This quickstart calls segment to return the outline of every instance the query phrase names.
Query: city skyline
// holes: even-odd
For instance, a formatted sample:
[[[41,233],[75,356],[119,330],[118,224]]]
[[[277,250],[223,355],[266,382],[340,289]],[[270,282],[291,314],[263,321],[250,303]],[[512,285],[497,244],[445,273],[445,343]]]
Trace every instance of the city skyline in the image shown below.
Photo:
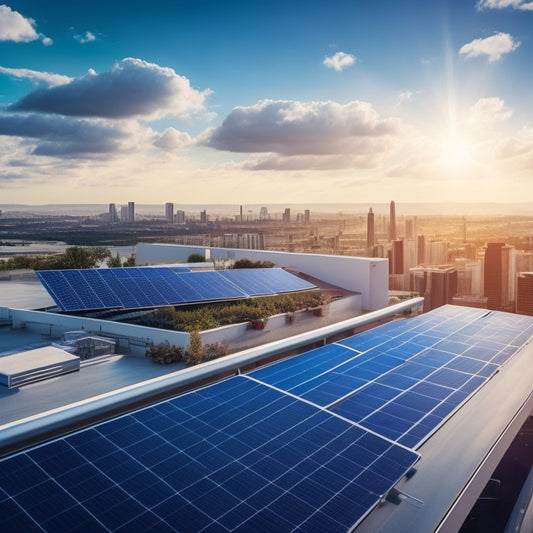
[[[357,5],[346,2],[226,2],[129,2],[127,8],[98,0],[86,6],[54,1],[12,0],[0,6],[0,195],[2,203],[102,203],[121,198],[140,203],[163,203],[172,197],[186,203],[279,203],[281,190],[285,204],[324,202],[431,202],[522,202],[531,195],[530,174],[533,150],[530,54],[533,5],[525,0],[440,0],[429,3],[418,0],[404,4],[391,1]]]

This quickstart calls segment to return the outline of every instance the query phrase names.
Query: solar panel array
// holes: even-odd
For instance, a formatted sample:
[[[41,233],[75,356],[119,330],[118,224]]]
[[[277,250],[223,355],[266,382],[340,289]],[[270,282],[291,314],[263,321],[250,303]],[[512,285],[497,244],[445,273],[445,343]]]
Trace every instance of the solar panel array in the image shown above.
[[[533,334],[533,318],[483,310],[446,306],[407,321],[392,322],[369,331],[254,371],[250,375],[256,379],[324,407],[365,427],[409,447],[417,447],[434,432],[437,427],[495,373]]]
[[[533,336],[533,317],[447,306],[408,320],[397,321],[265,367],[244,376],[240,375],[91,427],[0,461],[0,531],[222,531],[349,531],[364,519],[420,457],[415,449]]]
[[[222,300],[239,299],[257,296],[313,289],[315,286],[279,268],[272,268],[224,271],[199,271],[195,272],[177,267],[130,267],[124,268],[41,271],[36,275],[62,311],[77,311],[122,308],[145,308]]]
[[[263,531],[347,531],[359,522],[420,457],[415,452],[365,430],[322,409],[243,376],[236,376],[227,380],[115,419],[0,461],[0,531],[13,531]]]

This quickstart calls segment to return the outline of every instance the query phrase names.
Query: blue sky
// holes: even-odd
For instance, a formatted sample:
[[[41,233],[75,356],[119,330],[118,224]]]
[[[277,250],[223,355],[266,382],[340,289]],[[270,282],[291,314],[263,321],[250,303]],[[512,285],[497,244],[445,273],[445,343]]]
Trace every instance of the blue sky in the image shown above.
[[[526,0],[339,1],[285,0],[254,1],[166,0],[82,3],[65,0],[15,0],[0,5],[0,203],[122,203],[131,200],[141,203],[260,203],[430,201],[522,202],[532,196],[533,143],[532,67],[533,47],[533,2]]]

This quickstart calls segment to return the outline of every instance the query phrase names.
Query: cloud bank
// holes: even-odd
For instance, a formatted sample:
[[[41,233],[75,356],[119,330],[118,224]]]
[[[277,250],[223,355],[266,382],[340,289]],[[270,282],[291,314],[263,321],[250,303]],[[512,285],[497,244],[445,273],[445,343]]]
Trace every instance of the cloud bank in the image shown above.
[[[119,149],[120,143],[128,137],[128,133],[120,126],[116,126],[98,121],[91,121],[34,114],[27,115],[1,113],[0,118],[0,135],[25,138],[31,147],[31,154],[38,155],[72,157],[79,157],[94,154],[102,154],[115,152]]]
[[[49,86],[63,85],[72,81],[72,78],[62,75],[38,71],[22,68],[17,69],[15,68],[9,68],[0,66],[0,72],[14,77],[28,79],[36,83],[43,83]]]
[[[226,117],[221,126],[209,132],[202,143],[213,148],[226,151],[251,153],[272,152],[285,155],[310,155],[355,154],[362,149],[368,149],[360,144],[364,138],[367,142],[398,133],[399,123],[396,119],[382,119],[369,103],[354,101],[344,105],[333,102],[309,102],[264,100],[251,107],[237,107]]]
[[[205,98],[211,91],[198,91],[192,88],[187,78],[179,75],[172,69],[163,67],[139,59],[127,58],[116,64],[112,70],[99,74],[91,70],[85,75],[66,84],[45,89],[41,88],[30,93],[8,108],[13,111],[37,112],[79,117],[92,117],[116,119],[135,118],[155,119],[170,115],[185,116],[204,109]]]
[[[510,34],[500,32],[490,37],[482,39],[476,39],[462,46],[458,53],[462,55],[467,59],[484,55],[488,56],[489,62],[497,61],[504,55],[516,49],[520,44],[520,42],[515,42]]]

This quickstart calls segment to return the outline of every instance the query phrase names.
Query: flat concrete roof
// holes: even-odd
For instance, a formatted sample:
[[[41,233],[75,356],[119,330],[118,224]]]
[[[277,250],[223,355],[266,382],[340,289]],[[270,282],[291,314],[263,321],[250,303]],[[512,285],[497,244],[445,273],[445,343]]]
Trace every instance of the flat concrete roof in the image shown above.
[[[32,281],[22,281],[0,280],[0,307],[27,309],[39,309],[56,306],[54,301],[43,286],[38,280]]]

